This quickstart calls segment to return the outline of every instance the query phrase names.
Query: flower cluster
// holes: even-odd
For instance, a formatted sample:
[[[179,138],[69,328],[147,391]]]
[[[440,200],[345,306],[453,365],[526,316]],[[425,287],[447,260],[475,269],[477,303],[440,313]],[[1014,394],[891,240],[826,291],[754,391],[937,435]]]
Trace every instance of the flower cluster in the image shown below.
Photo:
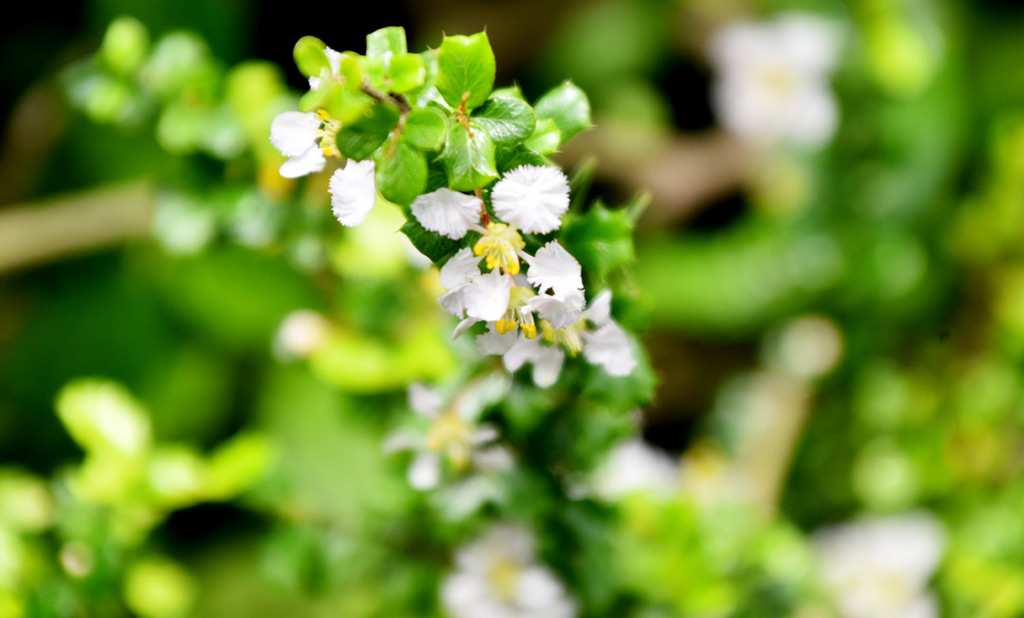
[[[548,387],[557,380],[566,357],[579,355],[615,376],[630,375],[636,364],[626,332],[611,318],[611,291],[600,292],[587,305],[581,265],[554,236],[569,208],[569,180],[561,170],[546,164],[521,164],[479,187],[465,192],[446,186],[411,197],[407,212],[425,230],[462,247],[447,257],[440,272],[441,284],[446,291],[438,300],[445,310],[461,320],[453,333],[456,338],[476,323],[486,323],[487,331],[476,338],[482,355],[501,355],[507,369],[514,372],[527,363],[533,364],[533,380],[539,386]],[[329,188],[334,216],[345,226],[360,225],[377,201],[378,188],[387,198],[376,161],[345,158],[338,146],[338,134],[346,125],[322,108],[314,112],[283,111],[272,123],[270,141],[288,159],[281,167],[281,175],[292,178],[324,170],[329,158],[345,159],[345,164],[331,174]],[[399,95],[380,93],[367,85],[364,89],[400,112],[400,117],[377,156],[386,166],[404,144],[406,125],[417,110]],[[318,75],[309,77],[312,94],[344,78],[338,72],[344,56],[329,48],[323,48],[324,63]],[[471,127],[463,105],[456,110],[447,109],[457,127]],[[528,242],[543,245],[531,254],[527,250]]]

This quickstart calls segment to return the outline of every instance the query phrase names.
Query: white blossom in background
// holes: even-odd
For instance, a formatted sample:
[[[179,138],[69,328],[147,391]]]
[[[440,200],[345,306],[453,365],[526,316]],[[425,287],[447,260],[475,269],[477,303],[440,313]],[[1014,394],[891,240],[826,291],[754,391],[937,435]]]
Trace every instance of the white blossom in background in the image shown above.
[[[279,326],[274,339],[274,349],[281,356],[288,358],[306,358],[323,346],[331,332],[331,324],[320,314],[311,310],[297,310],[288,314]]]
[[[843,618],[940,618],[936,600],[927,587],[942,557],[945,540],[944,529],[938,520],[927,512],[919,511],[901,515],[868,517],[852,523],[826,528],[815,533],[813,541],[824,582]]]
[[[533,535],[521,527],[509,525],[495,525],[481,538],[459,549],[455,557],[456,570],[445,578],[441,586],[441,601],[446,612],[453,618],[572,618],[578,615],[575,601],[568,596],[562,583],[550,569],[536,561]]]
[[[838,121],[837,103],[828,83],[838,57],[839,37],[835,25],[821,18],[806,14],[790,13],[768,22],[738,22],[725,26],[713,38],[709,51],[716,77],[712,92],[712,104],[722,124],[733,133],[760,146],[771,146],[785,142],[813,147],[820,146],[833,137]]]
[[[681,466],[678,460],[661,451],[655,449],[640,439],[633,439],[617,445],[608,455],[606,460],[595,473],[593,480],[594,491],[603,498],[612,500],[619,499],[633,493],[642,493],[659,497],[670,497],[679,492],[681,485]]]
[[[374,161],[355,161],[350,159],[343,168],[336,170],[332,175],[329,182],[329,188],[333,213],[341,224],[349,227],[361,224],[364,220],[376,201],[375,166]]]
[[[305,113],[294,111],[285,111],[277,115],[271,123],[270,143],[288,159],[281,167],[279,171],[282,176],[288,178],[295,178],[323,170],[327,160],[318,143],[320,137],[321,119],[313,112]]]
[[[483,470],[507,470],[511,465],[511,457],[505,449],[491,444],[499,436],[493,426],[478,424],[479,415],[486,408],[502,398],[509,388],[510,381],[506,375],[492,374],[471,384],[445,406],[445,400],[440,393],[421,384],[411,384],[408,393],[408,404],[423,422],[418,427],[401,429],[390,436],[384,446],[385,453],[406,450],[416,451],[406,476],[410,485],[419,490],[434,489],[440,484],[443,470],[442,460],[446,459],[454,471],[462,473],[471,467]]]
[[[561,224],[561,217],[567,212],[569,205],[569,183],[564,173],[557,168],[548,166],[524,165],[507,172],[496,184],[491,193],[491,200],[494,211],[501,220],[527,233],[547,233],[558,229]]]

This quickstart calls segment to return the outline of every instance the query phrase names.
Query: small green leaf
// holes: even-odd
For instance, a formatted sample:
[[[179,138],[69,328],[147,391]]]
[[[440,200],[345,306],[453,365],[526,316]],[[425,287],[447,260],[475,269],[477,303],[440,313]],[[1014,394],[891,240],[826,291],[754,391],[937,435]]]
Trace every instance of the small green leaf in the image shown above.
[[[391,60],[389,71],[391,83],[390,91],[396,93],[403,93],[411,91],[423,85],[426,77],[426,71],[421,56],[414,54],[395,55]]]
[[[338,132],[336,142],[339,151],[346,157],[358,160],[364,160],[370,157],[386,140],[388,135],[398,120],[398,112],[389,106],[378,105],[371,108],[369,115],[353,123],[346,125]]]
[[[556,151],[561,142],[561,134],[559,129],[554,121],[550,119],[542,119],[537,122],[536,127],[533,133],[525,143],[526,147],[536,153],[542,155],[546,155],[551,154]]]
[[[294,60],[300,72],[307,77],[319,76],[324,68],[330,71],[330,65],[325,52],[326,44],[318,38],[311,36],[303,36],[295,45],[293,51]]]
[[[438,59],[439,64],[436,85],[440,94],[451,107],[459,108],[465,93],[469,93],[466,103],[466,111],[477,107],[484,103],[491,91],[495,76],[495,59],[486,33],[478,33],[468,37],[462,35],[445,37],[440,47]]]
[[[546,158],[527,148],[523,144],[515,147],[510,147],[496,148],[496,164],[498,171],[502,174],[523,165],[533,165],[542,166],[551,164]]]
[[[536,102],[535,111],[538,119],[550,119],[556,124],[561,133],[562,143],[580,131],[591,126],[590,104],[585,93],[571,82],[567,81],[548,92]]]
[[[564,247],[578,260],[585,270],[592,271],[597,277],[604,278],[614,269],[632,262],[634,258],[634,248],[632,238],[633,227],[628,210],[610,210],[597,201],[585,215],[567,215],[563,225],[560,239]]]
[[[514,98],[526,102],[526,100],[522,93],[521,89],[517,85],[513,85],[493,90],[490,96],[491,99],[500,97],[509,98]]]
[[[454,124],[450,127],[444,150],[441,155],[448,177],[449,187],[457,191],[471,191],[485,186],[490,182],[498,178],[494,157],[495,153],[494,144],[485,130],[480,129],[473,131],[472,138],[462,124]]]
[[[448,125],[448,118],[442,111],[434,107],[414,109],[407,118],[403,136],[410,143],[423,150],[435,151],[441,148],[445,143]]]
[[[492,96],[486,103],[475,111],[472,117],[475,125],[483,127],[487,131],[497,147],[518,145],[531,136],[536,125],[536,119],[532,110],[529,105],[520,99],[508,97],[496,97]]]
[[[403,27],[386,27],[367,35],[367,57],[381,59],[387,64],[392,57],[407,53],[406,33]]]
[[[367,95],[357,91],[352,91],[347,88],[337,88],[324,106],[328,113],[334,118],[340,121],[343,125],[357,121],[362,118],[374,104],[374,100]]]
[[[322,108],[325,108],[333,96],[335,91],[342,87],[338,84],[329,84],[316,90],[310,90],[303,94],[299,101],[299,110],[305,112],[315,111]]]
[[[406,235],[418,251],[429,258],[436,264],[453,254],[461,247],[459,242],[429,231],[422,227],[415,218],[410,218],[400,229]]]
[[[403,206],[408,205],[425,190],[427,178],[427,165],[425,155],[413,146],[400,142],[391,154],[386,147],[376,163],[376,180],[379,191],[388,200]]]
[[[422,106],[436,99],[437,93],[434,89],[436,81],[438,69],[437,50],[429,50],[418,55],[424,65],[424,81],[422,85],[410,92],[406,93],[417,105]]]

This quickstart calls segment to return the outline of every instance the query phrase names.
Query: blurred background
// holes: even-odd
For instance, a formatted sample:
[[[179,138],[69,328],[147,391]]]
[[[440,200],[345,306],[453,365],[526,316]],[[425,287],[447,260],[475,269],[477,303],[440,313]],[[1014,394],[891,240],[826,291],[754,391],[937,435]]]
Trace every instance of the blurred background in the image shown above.
[[[639,424],[646,447],[678,464],[688,497],[683,506],[635,504],[623,514],[615,594],[597,592],[603,577],[553,562],[579,591],[584,616],[1007,617],[1024,616],[1024,63],[1024,7],[998,0],[781,0],[417,1],[303,6],[295,3],[94,0],[40,5],[0,27],[0,616],[435,616],[440,551],[457,536],[427,515],[429,501],[403,484],[404,468],[379,450],[403,409],[407,384],[450,377],[466,350],[448,345],[429,272],[396,233],[402,217],[377,208],[365,226],[341,232],[327,209],[326,177],[297,186],[276,174],[283,159],[268,143],[270,121],[308,87],[291,60],[294,41],[310,33],[339,50],[363,51],[366,33],[391,24],[405,26],[411,51],[438,45],[442,34],[487,32],[497,57],[498,85],[518,84],[529,101],[569,78],[589,93],[595,124],[555,157],[566,169],[592,169],[591,198],[619,206],[639,195],[650,202],[636,230],[635,263],[620,284],[637,292],[627,320],[640,325],[658,384]],[[132,460],[145,451],[154,492],[136,493]],[[92,424],[130,427],[121,442],[98,434]],[[727,515],[700,505],[736,500]]]

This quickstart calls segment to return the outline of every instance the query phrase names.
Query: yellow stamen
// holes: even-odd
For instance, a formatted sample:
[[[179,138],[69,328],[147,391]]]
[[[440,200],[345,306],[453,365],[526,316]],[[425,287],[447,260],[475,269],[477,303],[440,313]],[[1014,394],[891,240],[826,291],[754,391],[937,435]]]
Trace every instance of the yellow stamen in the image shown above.
[[[470,461],[472,446],[472,428],[457,415],[454,410],[449,410],[434,420],[427,434],[426,441],[427,448],[434,452],[445,452],[455,470],[460,471],[465,470]]]
[[[537,331],[532,311],[527,307],[528,300],[536,295],[532,289],[524,286],[513,286],[510,292],[510,298],[509,305],[502,319],[495,320],[495,329],[500,334],[514,332],[518,327],[522,327],[524,336],[530,339],[536,338]]]
[[[322,152],[326,157],[340,157],[341,153],[336,144],[338,131],[342,128],[341,122],[335,119],[324,109],[317,110],[317,118],[322,123],[322,127],[316,131],[317,136],[320,137],[320,144]]]
[[[577,323],[566,328],[555,329],[547,320],[541,320],[541,326],[544,339],[552,344],[561,345],[565,348],[570,356],[574,357],[582,350],[583,344],[581,335],[586,329],[585,320],[580,319]]]
[[[518,274],[521,269],[517,252],[525,248],[525,244],[518,232],[504,223],[491,222],[487,226],[486,233],[478,240],[473,249],[475,255],[485,257],[487,268],[491,270],[500,267],[508,273],[512,275]]]
[[[519,585],[519,579],[522,574],[523,569],[516,563],[507,559],[500,559],[492,566],[487,575],[492,586],[499,599],[509,601],[515,598]]]

